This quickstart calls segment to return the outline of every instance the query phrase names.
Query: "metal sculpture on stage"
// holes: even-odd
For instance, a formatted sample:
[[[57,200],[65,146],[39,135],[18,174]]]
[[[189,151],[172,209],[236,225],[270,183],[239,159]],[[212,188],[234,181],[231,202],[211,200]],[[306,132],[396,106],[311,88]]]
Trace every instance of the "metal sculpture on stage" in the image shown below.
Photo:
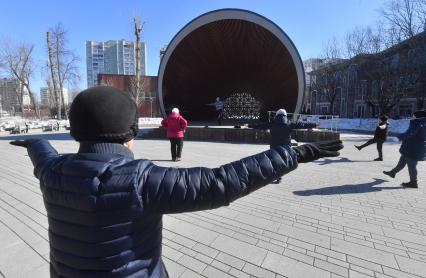
[[[224,101],[224,109],[223,113],[224,115],[224,119],[241,120],[255,120],[260,118],[261,106],[261,102],[257,101],[254,97],[247,93],[237,93],[232,95]]]
[[[267,117],[267,111],[285,107],[290,113],[298,113],[301,109],[305,85],[303,65],[297,50],[292,42],[282,29],[265,17],[249,11],[237,9],[223,9],[210,12],[202,15],[190,22],[178,32],[169,44],[162,57],[158,75],[158,97],[163,117],[172,107],[179,107],[184,115],[191,121],[198,120],[214,120],[217,116],[214,108],[205,106],[218,97],[223,100],[231,98],[241,99],[241,96],[231,96],[237,92],[250,96],[260,103],[259,114],[254,114],[253,109],[244,108],[249,115],[243,115],[247,117]],[[229,117],[240,117],[234,108]]]

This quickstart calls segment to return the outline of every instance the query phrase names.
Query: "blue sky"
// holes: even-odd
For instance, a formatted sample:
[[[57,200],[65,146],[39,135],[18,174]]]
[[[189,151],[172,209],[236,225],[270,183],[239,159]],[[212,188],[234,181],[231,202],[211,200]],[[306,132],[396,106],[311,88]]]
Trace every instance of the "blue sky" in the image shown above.
[[[94,40],[103,41],[113,39],[125,39],[134,40],[132,21],[132,16],[137,15],[145,22],[142,39],[147,45],[148,75],[157,75],[159,63],[159,49],[170,41],[177,32],[187,23],[194,18],[208,11],[224,8],[240,8],[250,10],[269,18],[282,28],[293,41],[303,59],[315,57],[320,53],[323,45],[327,40],[333,37],[342,38],[346,32],[357,26],[374,25],[378,17],[378,10],[386,0],[225,0],[137,0],[38,0],[2,1],[2,15],[0,19],[0,40],[24,41],[35,45],[35,61],[40,67],[47,58],[45,42],[45,32],[60,21],[68,32],[69,48],[75,50],[81,58],[80,69],[82,77],[80,88],[85,88],[86,82],[85,49],[84,44],[86,40]],[[40,70],[34,74],[31,88],[38,93],[40,86],[44,86]]]

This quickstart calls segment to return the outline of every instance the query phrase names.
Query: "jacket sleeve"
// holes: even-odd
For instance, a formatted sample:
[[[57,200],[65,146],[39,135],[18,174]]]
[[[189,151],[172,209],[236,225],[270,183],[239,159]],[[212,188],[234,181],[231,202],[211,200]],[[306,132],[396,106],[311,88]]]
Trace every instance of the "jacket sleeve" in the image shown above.
[[[164,127],[167,127],[167,119],[166,118],[161,121],[161,125]]]
[[[307,129],[314,128],[318,125],[315,123],[308,123],[298,122],[296,123],[291,123],[290,126],[291,129]]]
[[[28,146],[27,150],[30,158],[34,166],[34,174],[39,180],[44,170],[49,169],[49,167],[55,159],[59,157],[58,153],[50,144],[47,140],[43,139],[37,139]]]
[[[182,117],[181,117],[180,121],[181,129],[184,130],[186,129],[187,125],[187,120]]]
[[[415,122],[411,122],[408,129],[403,133],[397,136],[401,141],[413,136],[420,130],[419,125]]]
[[[249,124],[248,126],[249,128],[258,129],[270,129],[271,127],[271,123],[260,123],[256,124]]]
[[[161,213],[175,213],[200,210],[211,209],[226,205],[233,201],[254,191],[270,183],[279,177],[297,168],[297,156],[294,150],[288,146],[279,146],[279,147],[212,169],[203,167],[185,168],[159,167],[146,160],[139,167],[140,171],[138,181],[138,192],[145,210]]]

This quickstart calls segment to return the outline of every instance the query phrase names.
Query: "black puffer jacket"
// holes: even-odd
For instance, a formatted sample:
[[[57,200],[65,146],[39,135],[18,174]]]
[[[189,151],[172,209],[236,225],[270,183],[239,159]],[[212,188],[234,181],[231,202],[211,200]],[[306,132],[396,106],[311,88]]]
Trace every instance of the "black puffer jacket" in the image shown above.
[[[374,135],[374,138],[379,141],[386,141],[388,133],[388,129],[389,123],[386,121],[381,121],[376,128]]]
[[[314,128],[318,125],[314,123],[300,123],[302,122],[292,123],[288,122],[287,117],[281,114],[277,115],[271,123],[253,124],[249,125],[250,128],[261,129],[269,129],[271,134],[271,138],[270,147],[272,148],[281,145],[291,145],[291,131],[294,129],[307,129]]]
[[[150,160],[134,160],[132,152],[122,145],[107,143],[88,144],[82,143],[78,154],[60,155],[46,140],[38,140],[29,145],[28,152],[35,167],[34,173],[39,180],[48,216],[49,226],[51,277],[168,277],[161,259],[162,225],[162,214],[183,212],[216,208],[225,205],[269,183],[297,167],[296,153],[289,147],[280,147],[212,169],[199,167],[189,168],[169,168],[156,166]]]

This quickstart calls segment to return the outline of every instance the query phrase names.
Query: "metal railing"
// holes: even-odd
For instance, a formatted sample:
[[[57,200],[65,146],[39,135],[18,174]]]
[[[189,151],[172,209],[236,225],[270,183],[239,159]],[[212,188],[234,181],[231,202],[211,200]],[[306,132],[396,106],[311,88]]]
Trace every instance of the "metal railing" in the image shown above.
[[[297,122],[308,123],[316,123],[319,129],[323,129],[328,130],[335,132],[339,131],[338,130],[339,124],[339,116],[337,115],[318,115],[304,114],[292,113],[288,113],[287,116],[288,120],[293,123],[299,123]],[[275,116],[276,111],[268,111],[268,121],[271,122]]]

